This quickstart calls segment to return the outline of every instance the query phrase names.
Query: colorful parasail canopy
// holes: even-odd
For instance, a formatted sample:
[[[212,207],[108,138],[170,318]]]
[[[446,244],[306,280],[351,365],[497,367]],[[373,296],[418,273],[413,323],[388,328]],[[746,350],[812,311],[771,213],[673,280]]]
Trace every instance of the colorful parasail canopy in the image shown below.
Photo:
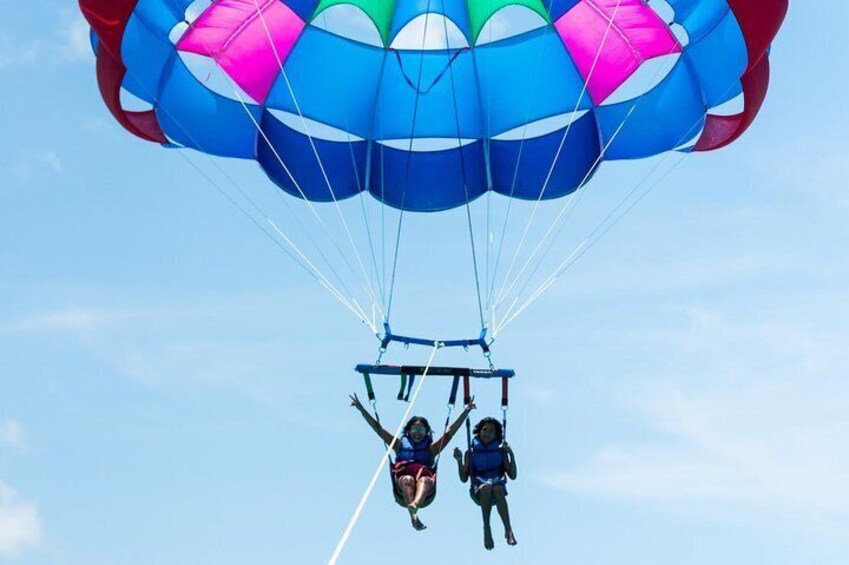
[[[426,212],[462,206],[490,190],[521,199],[553,199],[568,194],[588,182],[602,161],[643,158],[675,150],[709,151],[732,143],[749,127],[763,103],[769,79],[768,51],[788,8],[785,0],[301,0],[79,0],[93,31],[100,89],[111,112],[130,132],[153,142],[188,147],[210,154],[256,160],[272,181],[291,194],[314,201],[340,200],[367,191],[384,203],[403,210]],[[722,116],[711,110],[743,95],[741,112]],[[123,103],[126,91],[152,108],[130,112]]]

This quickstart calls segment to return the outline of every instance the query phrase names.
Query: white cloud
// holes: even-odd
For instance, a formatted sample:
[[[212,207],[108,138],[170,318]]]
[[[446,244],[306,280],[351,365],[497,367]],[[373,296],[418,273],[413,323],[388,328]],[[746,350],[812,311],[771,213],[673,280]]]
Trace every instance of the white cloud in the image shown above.
[[[25,152],[14,169],[15,176],[19,183],[24,184],[28,183],[38,174],[43,173],[60,174],[65,170],[62,162],[57,153],[51,149]]]
[[[38,59],[42,50],[42,44],[37,41],[23,41],[4,31],[0,30],[0,70],[31,64]]]
[[[636,442],[614,441],[599,447],[585,461],[546,480],[551,485],[577,495],[654,504],[677,514],[721,512],[724,520],[751,518],[759,523],[771,520],[796,528],[826,528],[842,537],[849,537],[849,491],[846,487],[849,465],[846,439],[849,435],[849,384],[843,378],[849,365],[844,346],[846,335],[830,335],[830,327],[815,331],[791,321],[743,324],[740,313],[725,314],[695,309],[691,313],[691,329],[653,337],[668,349],[664,365],[680,368],[682,373],[662,380],[634,374],[636,384],[620,401],[633,416],[632,429],[647,432],[650,437]]]
[[[84,18],[79,13],[75,13],[75,16],[60,29],[59,34],[62,39],[61,45],[62,49],[62,55],[66,60],[73,61],[86,61],[92,59],[92,49],[90,39],[90,29],[88,24]]]
[[[6,446],[18,450],[23,450],[27,447],[26,436],[23,427],[16,419],[8,419],[4,422],[0,422],[0,445]]]
[[[56,310],[32,315],[5,326],[0,326],[0,332],[18,334],[56,332],[76,332],[89,330],[104,323],[104,319],[102,314],[92,309],[76,307],[71,307],[64,309]]]
[[[269,371],[269,367],[278,366],[283,352],[294,348],[301,352],[305,364],[312,349],[321,350],[321,345],[285,342],[284,337],[268,339],[273,332],[255,326],[258,319],[266,320],[270,304],[276,304],[276,298],[231,297],[227,300],[182,302],[178,305],[161,304],[139,305],[74,306],[34,313],[0,325],[0,335],[29,338],[34,335],[60,338],[64,344],[72,343],[117,373],[151,388],[197,388],[233,390],[254,400],[265,402],[281,397],[281,388],[291,393],[301,385]],[[241,316],[248,316],[244,330],[233,333],[240,324]],[[267,322],[274,325],[274,317]]]
[[[0,557],[13,558],[18,556],[27,550],[37,548],[41,543],[43,536],[38,507],[35,503],[20,500],[18,493],[0,481]]]

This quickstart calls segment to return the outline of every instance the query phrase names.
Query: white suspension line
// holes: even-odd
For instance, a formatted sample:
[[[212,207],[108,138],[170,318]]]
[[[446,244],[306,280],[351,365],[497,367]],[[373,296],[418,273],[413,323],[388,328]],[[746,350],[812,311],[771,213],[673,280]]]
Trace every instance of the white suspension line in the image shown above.
[[[302,263],[275,238],[216,182],[192,160],[188,156],[184,151],[176,151],[198,172],[227,200],[242,213],[245,218],[266,235],[272,242],[312,276],[317,279],[324,288],[345,307],[353,312],[362,323],[370,325],[367,319],[363,319],[343,296],[333,285],[324,283],[321,279],[328,280],[317,268],[314,273]],[[262,216],[267,219],[269,218],[256,203],[247,194],[231,175],[220,166],[205,150],[202,144],[197,141],[179,119],[165,106],[161,104],[156,96],[152,94],[149,90],[145,89],[148,97],[156,102],[156,107],[166,114],[174,123],[200,151],[203,156],[233,185],[243,198]],[[135,74],[127,68],[127,74],[133,78],[137,78]]]
[[[324,231],[329,240],[352,273],[356,272],[344,253],[330,232],[328,227],[304,192],[261,126],[253,115],[242,97],[237,85],[232,78],[218,63],[214,58],[210,57],[229,82],[235,98],[240,104],[257,131],[264,140],[308,207]],[[371,298],[373,306],[375,302],[369,282],[366,277],[364,289]],[[319,246],[312,237],[309,230],[303,230],[319,253],[323,256]],[[329,261],[325,260],[344,288],[344,284]],[[287,199],[281,198],[294,217],[298,218],[295,213],[291,211],[291,206]],[[210,54],[214,51],[207,44],[205,44],[206,51]],[[347,290],[352,302],[357,302],[351,293]],[[281,191],[275,191],[278,197],[282,197]]]
[[[331,234],[326,224],[318,213],[312,203],[306,196],[294,176],[288,168],[277,150],[273,145],[267,135],[246,104],[239,93],[234,84],[233,87],[234,94],[242,106],[257,131],[264,140],[287,175],[318,222],[320,226],[324,229],[325,233],[332,244],[352,273],[356,273],[354,268],[347,259],[344,252],[339,246],[335,239]],[[363,287],[367,295],[371,296],[372,303],[374,304],[374,298],[366,281],[367,284]],[[284,194],[278,194],[282,201],[286,202]],[[305,231],[309,234],[309,230]]]
[[[525,105],[525,116],[516,164],[514,170],[508,202],[500,237],[493,270],[491,275],[491,279],[487,281],[487,309],[492,310],[493,324],[494,324],[495,309],[492,305],[492,296],[495,289],[496,280],[502,254],[505,237],[513,203],[513,197],[518,179],[518,173],[524,150],[528,128],[528,118],[530,111],[530,104]],[[544,41],[540,41],[540,45],[537,51],[535,59],[533,84],[535,84],[540,74]],[[544,26],[541,36],[544,38],[550,31],[554,24]],[[487,132],[491,131],[491,104],[489,110]],[[549,0],[546,7],[549,15],[555,0]],[[488,83],[490,97],[493,87],[493,80]],[[493,26],[489,26],[490,42],[492,39]]]
[[[451,85],[455,120],[457,131],[458,147],[465,199],[465,205],[475,280],[475,284],[481,327],[486,327],[486,319],[481,294],[481,288],[473,224],[472,220],[466,171],[466,165],[463,150],[461,124],[456,92],[456,84],[453,69],[453,55],[449,49],[445,51],[448,58],[448,68]],[[443,18],[446,46],[449,42],[448,33],[447,18]],[[442,0],[442,5],[444,13],[446,0]]]
[[[276,246],[293,260],[311,276],[337,300],[340,304],[350,311],[363,323],[371,328],[374,327],[362,313],[357,311],[321,272],[317,267],[309,262],[305,263],[285,247],[246,210],[235,200],[215,181],[204,171],[183,151],[177,151],[188,163],[212,185],[219,193],[235,207]],[[289,245],[294,247],[290,239],[280,232]],[[265,217],[266,222],[274,223],[269,218]]]
[[[411,414],[426,379],[435,356],[441,345],[437,343],[432,349],[420,380],[416,387],[406,410],[400,421],[394,435],[385,452],[381,457],[377,465],[374,473],[344,531],[338,542],[332,555],[327,565],[335,565],[345,547],[353,529],[359,520],[365,506],[380,476],[384,471],[384,462],[390,455],[395,444],[403,432],[404,426]]]
[[[560,219],[566,207],[570,204],[575,194],[571,195],[558,216],[546,232],[524,264],[520,272],[512,281],[508,289],[504,292],[504,296],[497,302],[496,307],[500,305],[520,278],[551,233],[555,225],[560,222],[557,233],[549,244],[517,295],[517,300],[527,287],[552,248],[554,241],[559,235],[568,220],[580,202],[586,189],[582,185],[588,180],[589,174],[580,182],[576,203],[570,210],[568,215],[561,221]],[[650,85],[654,83],[664,68],[659,66],[653,76],[649,78],[643,91],[636,99],[614,134],[612,141],[619,133],[641,102],[646,94],[651,91]],[[685,140],[689,133],[700,121],[699,119],[694,125],[690,127],[679,142],[674,145],[678,146]],[[517,301],[515,299],[505,315],[505,319]],[[611,143],[607,143],[601,155],[603,157]],[[599,162],[598,159],[590,170],[590,174]],[[607,217],[611,215],[622,203],[621,201]],[[677,44],[666,55],[672,54],[677,46]]]
[[[523,234],[515,251],[503,283],[495,301],[499,303],[504,293],[504,286],[509,279],[518,256],[523,248],[525,241],[536,216],[538,209],[546,191],[573,124],[574,120],[569,122],[561,139],[557,150],[532,211],[531,216],[526,224]],[[622,0],[618,0],[610,18],[604,34],[594,57],[593,62],[586,78],[583,82],[583,86],[572,112],[573,114],[578,111],[586,93],[591,79],[594,73],[610,32],[613,27]]]
[[[315,270],[315,266],[309,260],[300,250],[285,234],[277,225],[273,220],[267,220],[274,230],[274,231],[278,233],[302,259],[305,263]],[[359,314],[364,320],[368,320],[368,317],[361,307],[353,297],[352,302]],[[373,332],[377,331],[373,323],[365,322],[369,325]],[[323,282],[329,284],[326,277],[322,276]]]
[[[423,77],[425,48],[429,29],[430,8],[432,0],[427,0],[423,33],[420,51],[419,70],[416,85],[416,92],[411,127],[411,133],[407,153],[404,183],[402,193],[400,211],[396,236],[389,294],[385,323],[388,324],[393,302],[399,252],[403,223],[405,212],[404,207],[409,179],[415,133],[418,115],[418,110],[421,93],[421,82]]]
[[[309,143],[327,187],[331,195],[336,210],[344,229],[349,243],[359,266],[367,287],[367,291],[372,302],[376,307],[381,308],[377,299],[370,279],[365,268],[357,246],[355,243],[346,219],[337,199],[333,187],[317,149],[314,139],[310,133],[308,125],[304,117],[296,95],[284,67],[282,60],[272,37],[263,12],[260,8],[257,0],[253,0],[257,13],[265,31],[268,41],[279,67],[302,124],[303,129],[306,133]],[[278,155],[275,147],[274,154]],[[267,142],[271,145],[266,137]]]
[[[534,250],[534,254],[528,260],[523,267],[522,270],[513,281],[508,289],[501,294],[495,304],[496,308],[505,300],[510,289],[512,289],[541,245],[547,240],[553,230],[561,220],[568,210],[575,209],[570,205],[576,198],[580,199],[585,189],[579,188],[571,195],[563,205],[558,214],[546,231],[543,238]],[[596,159],[582,179],[579,185],[583,185],[587,181],[601,161],[609,148],[622,130],[637,106],[635,104],[629,111],[621,122]]]
[[[611,221],[607,221],[611,214],[602,222],[606,225],[599,224],[589,237],[584,239],[525,302],[522,307],[502,323],[499,327],[499,331],[502,330],[522,313],[546,291],[594,245],[599,241],[640,202],[676,169],[692,152],[686,152],[674,164],[655,181],[621,213]],[[635,187],[615,208],[619,209],[636,191],[673,153],[667,153],[655,167],[647,174],[641,180]]]

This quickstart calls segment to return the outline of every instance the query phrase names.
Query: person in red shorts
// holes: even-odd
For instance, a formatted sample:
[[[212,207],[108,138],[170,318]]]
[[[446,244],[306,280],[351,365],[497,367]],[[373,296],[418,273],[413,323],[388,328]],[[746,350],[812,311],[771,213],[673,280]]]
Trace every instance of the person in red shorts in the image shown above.
[[[475,406],[472,400],[460,415],[447,429],[444,435],[434,441],[431,427],[426,418],[414,415],[406,424],[401,435],[397,440],[393,442],[394,436],[380,425],[363,406],[355,393],[350,397],[352,406],[358,410],[369,425],[388,446],[390,443],[397,457],[392,471],[395,501],[407,508],[413,527],[418,531],[426,528],[418,516],[418,510],[431,504],[436,495],[436,463],[438,455],[445,449]]]

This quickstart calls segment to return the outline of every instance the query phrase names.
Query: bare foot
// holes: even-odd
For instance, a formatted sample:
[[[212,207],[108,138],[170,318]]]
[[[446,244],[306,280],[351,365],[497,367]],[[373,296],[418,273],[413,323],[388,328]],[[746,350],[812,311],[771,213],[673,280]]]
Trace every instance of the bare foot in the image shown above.
[[[420,531],[425,530],[427,527],[419,518],[416,514],[411,514],[411,521],[412,525],[415,530]]]
[[[512,530],[508,530],[505,534],[506,541],[508,545],[513,546],[517,545],[517,541],[514,535]]]
[[[490,550],[494,549],[494,541],[492,537],[491,529],[485,527],[484,532],[484,545],[485,549]]]

